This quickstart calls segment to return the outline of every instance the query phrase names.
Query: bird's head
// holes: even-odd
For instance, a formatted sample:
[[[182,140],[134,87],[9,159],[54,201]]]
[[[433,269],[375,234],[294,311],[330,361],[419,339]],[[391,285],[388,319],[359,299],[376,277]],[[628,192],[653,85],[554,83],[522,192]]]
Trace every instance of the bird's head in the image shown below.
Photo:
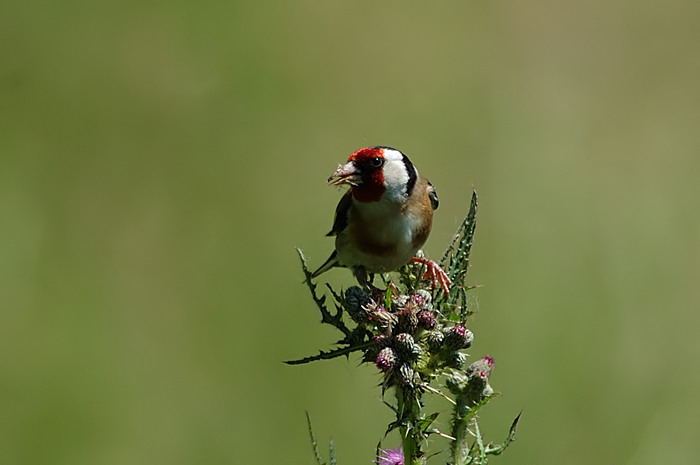
[[[377,202],[383,197],[402,202],[410,192],[416,180],[417,172],[408,158],[398,150],[388,147],[379,146],[360,149],[350,155],[346,164],[341,166],[329,177],[328,182],[335,186],[346,184],[351,186],[352,192],[356,200],[363,202]]]

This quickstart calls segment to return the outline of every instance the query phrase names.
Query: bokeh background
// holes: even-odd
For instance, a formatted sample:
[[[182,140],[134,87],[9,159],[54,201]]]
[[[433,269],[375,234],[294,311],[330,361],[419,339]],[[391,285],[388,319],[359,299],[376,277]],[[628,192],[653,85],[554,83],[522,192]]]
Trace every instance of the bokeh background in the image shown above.
[[[313,267],[325,260],[333,241],[324,237],[341,191],[327,187],[324,180],[349,153],[362,146],[384,144],[403,149],[436,186],[442,202],[425,252],[438,257],[466,212],[471,188],[479,189],[481,204],[470,281],[484,286],[473,294],[474,357],[491,354],[497,363],[491,383],[504,394],[482,411],[483,431],[500,442],[516,414],[523,411],[517,442],[493,464],[620,464],[699,463],[700,187],[700,6],[699,2],[502,0],[446,2],[350,1],[243,2],[239,1],[8,1],[0,9],[0,464],[313,464],[303,411],[309,410],[322,445],[334,438],[340,464],[368,464],[392,414],[381,402],[376,371],[350,358],[291,368],[281,362],[331,347],[338,335],[322,326],[304,287],[294,246],[302,247]],[[325,276],[337,286],[352,283],[346,270],[334,270]],[[384,446],[397,445],[391,434]]]

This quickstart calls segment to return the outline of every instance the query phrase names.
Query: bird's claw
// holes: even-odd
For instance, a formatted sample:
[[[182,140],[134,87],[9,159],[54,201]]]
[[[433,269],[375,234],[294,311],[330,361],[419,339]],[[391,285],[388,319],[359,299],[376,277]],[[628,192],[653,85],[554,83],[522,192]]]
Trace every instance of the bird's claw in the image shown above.
[[[428,268],[422,278],[430,278],[433,288],[436,289],[439,285],[446,297],[449,295],[449,288],[452,283],[447,274],[440,266],[438,263],[433,260],[419,257],[413,257],[410,262],[419,263],[424,265]]]

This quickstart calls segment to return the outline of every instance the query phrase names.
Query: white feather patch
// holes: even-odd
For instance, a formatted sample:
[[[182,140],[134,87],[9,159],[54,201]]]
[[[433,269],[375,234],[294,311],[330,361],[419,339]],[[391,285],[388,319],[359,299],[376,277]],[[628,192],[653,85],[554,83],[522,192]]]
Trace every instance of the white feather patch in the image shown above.
[[[389,149],[385,149],[383,154],[385,161],[383,171],[384,183],[386,190],[384,197],[388,200],[396,202],[400,202],[405,200],[406,192],[406,187],[409,180],[409,175],[403,160],[403,154],[397,150]]]

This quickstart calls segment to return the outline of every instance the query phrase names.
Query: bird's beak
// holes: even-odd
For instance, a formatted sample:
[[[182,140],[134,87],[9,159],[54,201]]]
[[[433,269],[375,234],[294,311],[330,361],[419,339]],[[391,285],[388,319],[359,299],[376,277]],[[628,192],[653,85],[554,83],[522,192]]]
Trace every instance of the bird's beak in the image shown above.
[[[336,186],[347,184],[353,186],[361,185],[361,175],[353,162],[349,162],[344,165],[339,165],[338,169],[327,179],[331,186]]]

